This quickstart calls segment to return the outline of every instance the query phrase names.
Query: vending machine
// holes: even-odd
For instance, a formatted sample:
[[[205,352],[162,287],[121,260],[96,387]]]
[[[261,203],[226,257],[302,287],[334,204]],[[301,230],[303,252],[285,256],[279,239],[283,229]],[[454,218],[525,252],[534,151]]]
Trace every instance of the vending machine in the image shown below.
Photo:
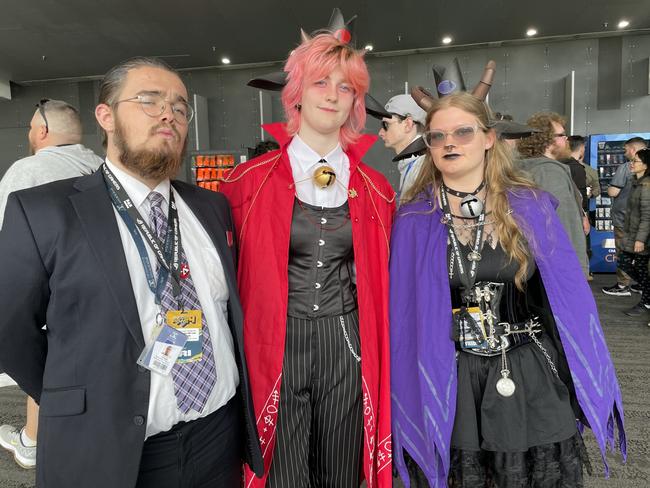
[[[195,151],[190,154],[191,160],[191,181],[201,187],[214,191],[219,191],[221,181],[227,172],[235,166],[235,163],[241,161],[241,155],[239,151]]]
[[[646,140],[650,140],[650,132],[643,133],[589,135],[585,149],[585,161],[598,171],[599,175],[601,191],[600,195],[590,202],[590,210],[595,212],[595,221],[590,234],[592,255],[590,261],[590,271],[595,272],[616,272],[616,254],[612,221],[611,216],[611,206],[612,200],[606,192],[610,182],[616,171],[621,164],[628,164],[625,157],[624,143],[632,137],[641,137]]]

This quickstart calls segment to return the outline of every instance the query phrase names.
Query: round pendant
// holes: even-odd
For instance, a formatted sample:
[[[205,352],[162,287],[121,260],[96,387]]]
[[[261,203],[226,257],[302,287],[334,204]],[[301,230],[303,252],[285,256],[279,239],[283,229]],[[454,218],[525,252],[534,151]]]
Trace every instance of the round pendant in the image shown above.
[[[473,251],[467,255],[467,259],[472,262],[476,261],[480,261],[482,258],[481,254],[479,252]]]
[[[336,174],[332,168],[328,166],[324,165],[320,166],[314,171],[313,178],[315,185],[322,189],[328,188],[335,183],[336,178]]]
[[[501,396],[508,397],[512,396],[514,394],[516,387],[514,381],[505,375],[497,381],[496,386],[496,390]]]
[[[470,218],[478,218],[482,212],[483,208],[483,204],[480,199],[473,195],[466,195],[461,201],[460,206],[460,210],[463,217]]]

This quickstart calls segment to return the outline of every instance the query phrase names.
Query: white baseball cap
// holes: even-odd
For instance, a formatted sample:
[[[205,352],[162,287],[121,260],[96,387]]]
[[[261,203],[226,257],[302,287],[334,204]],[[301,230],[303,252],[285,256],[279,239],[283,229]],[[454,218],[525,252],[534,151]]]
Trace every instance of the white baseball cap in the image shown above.
[[[405,117],[409,116],[416,122],[420,123],[421,125],[425,125],[426,117],[426,112],[416,104],[415,100],[413,99],[411,95],[401,94],[393,97],[386,103],[385,110],[390,113]]]

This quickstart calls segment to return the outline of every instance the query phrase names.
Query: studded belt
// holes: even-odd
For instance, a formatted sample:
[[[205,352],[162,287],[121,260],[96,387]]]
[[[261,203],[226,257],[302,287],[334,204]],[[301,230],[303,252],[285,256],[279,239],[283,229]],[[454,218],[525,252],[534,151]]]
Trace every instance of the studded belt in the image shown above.
[[[489,357],[500,355],[504,351],[508,351],[520,346],[534,341],[542,333],[542,329],[537,317],[521,322],[513,323],[503,322],[499,322],[486,331],[486,337],[481,341],[475,344],[479,347],[462,347],[462,339],[455,340],[460,346],[460,350],[470,354]]]

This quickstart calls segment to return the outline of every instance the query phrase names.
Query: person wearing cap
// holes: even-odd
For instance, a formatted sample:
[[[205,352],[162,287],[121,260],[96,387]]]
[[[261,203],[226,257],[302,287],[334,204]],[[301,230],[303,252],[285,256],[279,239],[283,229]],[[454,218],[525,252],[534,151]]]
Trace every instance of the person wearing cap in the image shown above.
[[[410,145],[420,138],[422,133],[426,116],[426,112],[417,105],[410,94],[400,94],[391,98],[385,106],[385,110],[393,116],[390,118],[384,117],[381,122],[381,126],[378,135],[384,141],[385,147],[394,150],[398,156]],[[417,154],[398,160],[398,169],[400,173],[400,180],[398,194],[400,195],[408,190],[416,179],[425,156]]]
[[[244,338],[258,429],[264,457],[264,475],[260,480],[246,470],[246,488],[275,488],[316,486],[358,488],[364,477],[369,487],[392,487],[388,321],[388,256],[395,193],[386,178],[360,160],[377,138],[361,134],[366,119],[365,97],[370,81],[363,54],[346,43],[345,29],[312,37],[303,36],[303,42],[289,55],[281,98],[287,121],[263,126],[280,144],[280,149],[236,166],[223,182],[222,190],[231,203],[239,248],[238,280],[245,320]]]

